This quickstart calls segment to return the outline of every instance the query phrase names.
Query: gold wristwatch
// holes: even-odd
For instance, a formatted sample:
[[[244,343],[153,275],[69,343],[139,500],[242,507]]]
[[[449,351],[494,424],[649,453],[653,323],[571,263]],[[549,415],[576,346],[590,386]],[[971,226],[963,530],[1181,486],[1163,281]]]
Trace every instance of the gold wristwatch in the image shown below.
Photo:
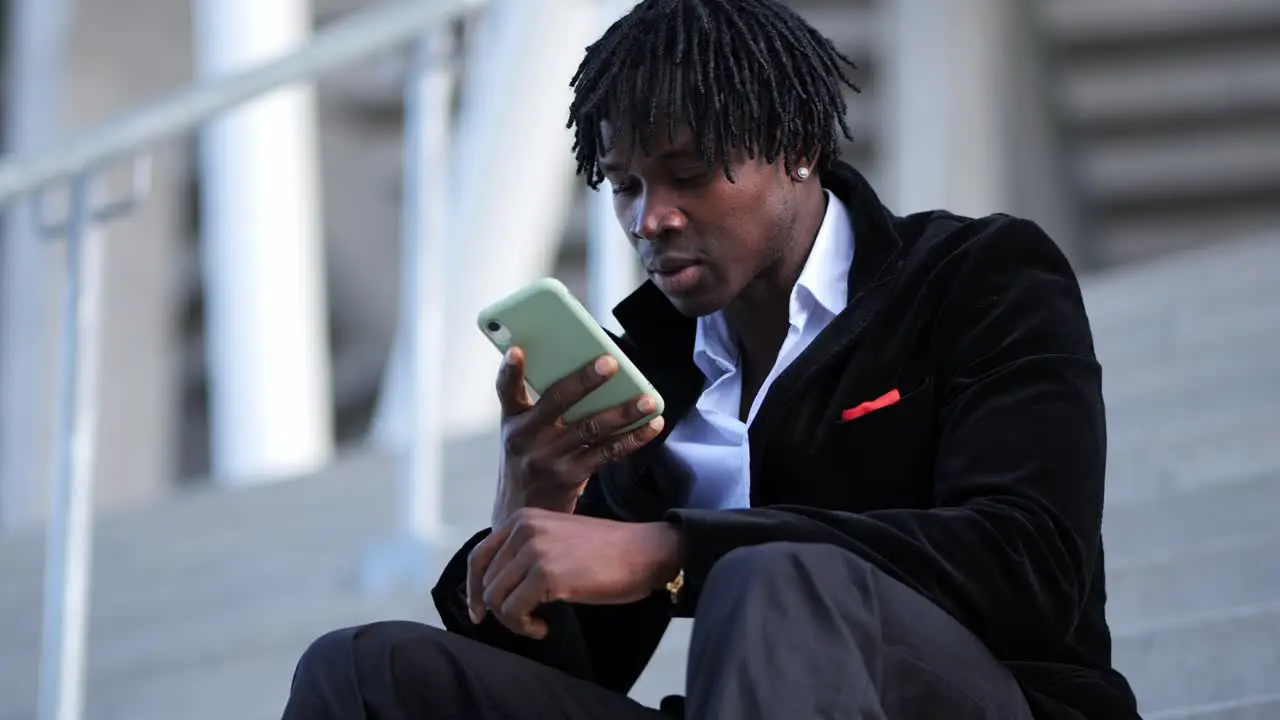
[[[665,587],[669,594],[673,604],[679,604],[680,594],[683,587],[684,581],[684,572],[682,568],[674,579],[666,584]]]

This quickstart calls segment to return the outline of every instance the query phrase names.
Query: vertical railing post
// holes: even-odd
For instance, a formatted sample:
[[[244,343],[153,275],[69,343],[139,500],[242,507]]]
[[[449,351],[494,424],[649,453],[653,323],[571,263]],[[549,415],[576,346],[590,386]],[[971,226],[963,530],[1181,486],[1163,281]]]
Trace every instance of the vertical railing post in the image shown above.
[[[89,588],[92,558],[92,469],[94,442],[97,329],[100,309],[101,251],[89,232],[91,177],[87,172],[71,180],[69,216],[65,226],[66,273],[58,383],[56,468],[51,489],[51,508],[47,532],[39,701],[39,720],[79,720],[83,715],[84,673]]]
[[[445,350],[445,310],[448,255],[446,251],[451,238],[449,168],[453,38],[451,26],[442,26],[418,43],[414,50],[413,73],[406,97],[405,177],[402,228],[402,331],[409,340],[410,358],[411,438],[401,472],[401,525],[408,534],[426,543],[435,540],[442,527],[443,430],[440,416]]]
[[[0,244],[0,399],[0,530],[37,522],[45,518],[48,479],[53,475],[55,449],[53,442],[56,348],[56,268],[54,257],[34,233],[24,198],[7,203],[1,220],[5,237]],[[68,84],[65,80],[73,4],[70,0],[12,0],[5,4],[4,63],[3,151],[11,156],[49,146],[57,137]]]
[[[125,200],[95,206],[93,194],[94,170],[85,170],[70,179],[68,215],[65,222],[50,224],[43,219],[43,195],[36,193],[31,203],[42,235],[65,238],[65,281],[58,376],[56,458],[47,530],[38,708],[38,720],[82,720],[84,703],[86,647],[93,544],[93,492],[98,380],[104,253],[92,226],[131,212],[150,188],[150,161],[144,157],[135,165],[133,194]]]
[[[446,23],[418,41],[412,50],[405,99],[404,170],[402,221],[401,295],[398,336],[402,339],[408,361],[405,414],[409,431],[398,459],[396,500],[397,536],[375,548],[362,569],[363,583],[368,591],[379,592],[394,586],[422,587],[428,582],[433,549],[443,531],[443,431],[441,416],[444,382],[447,262],[447,244],[452,238],[452,188],[449,175],[453,81],[453,28]]]

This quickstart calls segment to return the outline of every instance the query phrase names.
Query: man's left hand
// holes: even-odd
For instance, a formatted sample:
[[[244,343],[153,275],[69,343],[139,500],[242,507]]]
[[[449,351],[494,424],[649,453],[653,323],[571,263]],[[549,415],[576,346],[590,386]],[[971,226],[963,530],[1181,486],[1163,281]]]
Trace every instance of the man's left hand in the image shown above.
[[[537,639],[546,637],[546,623],[532,614],[540,605],[556,601],[586,604],[624,604],[641,600],[674,578],[680,568],[680,539],[678,530],[667,522],[641,523],[621,522],[528,508],[517,511],[471,551],[468,561],[467,598],[472,621],[479,623],[489,611],[511,631]]]

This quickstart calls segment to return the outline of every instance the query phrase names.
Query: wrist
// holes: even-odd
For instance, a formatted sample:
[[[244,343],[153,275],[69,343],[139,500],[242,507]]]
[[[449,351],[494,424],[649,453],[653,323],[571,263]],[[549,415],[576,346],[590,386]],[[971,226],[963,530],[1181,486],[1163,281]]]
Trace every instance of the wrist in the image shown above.
[[[532,508],[568,514],[574,514],[579,496],[579,493],[567,493],[554,497],[545,495],[538,496],[528,493],[504,493],[500,492],[495,500],[491,519],[493,527],[499,526],[514,513],[524,508]]]
[[[651,577],[651,587],[655,590],[665,589],[681,575],[684,563],[683,552],[683,538],[678,528],[669,522],[657,522],[652,524],[656,540],[653,570]]]

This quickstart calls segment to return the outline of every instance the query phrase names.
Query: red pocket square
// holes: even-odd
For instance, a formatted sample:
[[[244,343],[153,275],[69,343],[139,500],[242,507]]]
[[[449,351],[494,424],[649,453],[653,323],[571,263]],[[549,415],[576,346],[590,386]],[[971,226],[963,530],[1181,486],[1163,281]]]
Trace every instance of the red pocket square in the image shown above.
[[[841,416],[843,421],[848,422],[874,411],[890,406],[900,401],[901,397],[899,390],[894,389],[879,398],[874,400],[865,402],[853,407],[844,410]]]

